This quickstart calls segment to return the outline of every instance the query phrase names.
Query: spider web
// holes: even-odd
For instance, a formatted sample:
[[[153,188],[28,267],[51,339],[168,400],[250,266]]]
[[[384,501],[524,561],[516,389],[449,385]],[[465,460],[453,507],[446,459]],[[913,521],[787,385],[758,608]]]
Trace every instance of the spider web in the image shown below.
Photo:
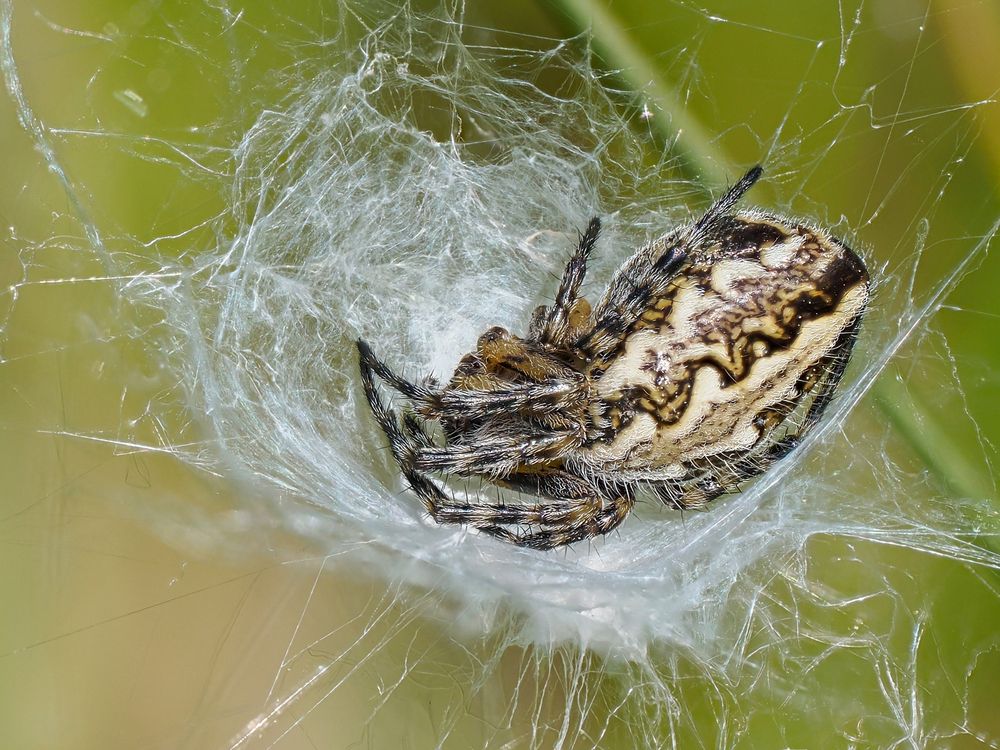
[[[7,224],[0,319],[7,498],[0,508],[0,594],[19,613],[0,628],[0,733],[10,746],[141,747],[1000,747],[994,697],[1000,684],[998,512],[990,462],[994,457],[996,263],[988,254],[1000,214],[989,179],[995,75],[982,92],[963,85],[962,44],[986,4],[847,3],[800,19],[718,2],[711,11],[674,0],[632,30],[671,87],[666,95],[625,57],[620,75],[593,64],[609,28],[570,38],[534,5],[510,5],[508,17],[458,5],[346,3],[289,10],[206,3],[171,9],[150,2],[86,12],[58,4],[0,3],[3,130],[8,164],[0,212]],[[876,278],[876,293],[849,372],[821,430],[744,493],[717,500],[707,512],[681,514],[646,503],[610,538],[546,555],[430,524],[405,488],[361,397],[353,341],[361,335],[405,375],[446,377],[489,325],[523,330],[533,306],[550,299],[577,232],[596,213],[605,223],[586,290],[591,299],[630,251],[697,213],[750,163],[767,169],[747,202],[809,219],[861,250]],[[464,490],[493,497],[496,491],[471,482]]]

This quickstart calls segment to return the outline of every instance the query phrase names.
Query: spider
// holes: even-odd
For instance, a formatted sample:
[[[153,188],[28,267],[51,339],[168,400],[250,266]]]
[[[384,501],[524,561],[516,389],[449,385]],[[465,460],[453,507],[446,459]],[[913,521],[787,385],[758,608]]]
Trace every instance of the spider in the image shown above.
[[[417,384],[397,375],[359,339],[361,380],[374,418],[384,432],[403,476],[436,523],[468,525],[513,544],[547,550],[609,533],[625,520],[642,489],[676,509],[698,508],[756,476],[786,454],[817,424],[845,369],[869,295],[869,277],[864,263],[849,247],[822,230],[755,209],[736,211],[736,204],[763,174],[755,165],[701,217],[640,249],[618,269],[595,308],[581,294],[581,286],[602,225],[592,218],[566,266],[553,304],[535,309],[526,336],[519,337],[498,326],[485,331],[443,388],[429,378]],[[541,499],[530,503],[487,502],[478,498],[457,499],[435,475],[473,477]],[[376,377],[409,401],[402,414],[389,409],[376,386]]]

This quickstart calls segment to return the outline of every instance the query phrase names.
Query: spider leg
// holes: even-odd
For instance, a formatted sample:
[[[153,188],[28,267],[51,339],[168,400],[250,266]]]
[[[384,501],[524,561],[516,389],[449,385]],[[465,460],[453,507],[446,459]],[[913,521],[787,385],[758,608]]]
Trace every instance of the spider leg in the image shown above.
[[[532,332],[532,338],[543,344],[561,345],[568,343],[566,339],[571,327],[571,310],[579,298],[579,290],[586,273],[587,262],[600,233],[601,223],[599,217],[593,217],[584,233],[580,235],[577,249],[566,265],[555,300],[551,308],[546,308],[545,313],[534,325],[538,330]]]
[[[790,453],[798,444],[800,438],[796,435],[789,435],[777,441],[766,448],[704,475],[699,474],[692,478],[654,484],[652,488],[653,494],[667,505],[682,510],[701,508],[720,496],[737,492],[741,483],[762,474],[774,463]]]
[[[577,403],[586,397],[587,382],[582,379],[577,380],[553,379],[535,383],[505,384],[496,390],[446,390],[418,401],[436,414],[454,418],[473,418],[508,414],[513,411],[522,411],[540,414],[560,412],[568,404]]]
[[[508,542],[537,549],[550,549],[608,533],[620,524],[632,509],[635,501],[630,491],[621,488],[608,500],[592,485],[579,477],[560,470],[545,474],[518,473],[495,483],[507,487],[526,490],[547,497],[550,501],[525,505],[456,503],[450,506],[439,506],[434,517],[440,523],[468,524],[483,532]],[[512,530],[508,526],[527,526],[536,528]]]
[[[592,359],[605,359],[612,356],[631,326],[654,300],[665,295],[678,272],[717,222],[730,214],[736,204],[761,176],[763,169],[759,165],[752,168],[717,201],[692,225],[660,239],[642,249],[626,262],[614,277],[593,315],[594,325],[574,343],[576,347],[585,350]]]
[[[608,499],[596,497],[584,505],[574,506],[575,513],[562,522],[537,529],[523,530],[510,530],[499,524],[477,526],[479,530],[510,543],[535,549],[546,550],[575,543],[590,538],[606,534],[620,525],[634,507],[634,497],[627,489]]]
[[[813,394],[813,400],[798,432],[799,437],[813,427],[821,418],[833,395],[847,365],[861,324],[861,315],[858,315],[853,324],[843,331],[825,359],[820,365],[821,373],[816,382],[810,389]]]
[[[469,525],[484,533],[514,544],[541,550],[551,549],[608,533],[622,522],[634,506],[634,498],[627,491],[607,501],[595,492],[581,492],[582,496],[558,503],[540,503],[528,506],[509,506],[501,504],[471,504],[450,498],[429,478],[419,473],[403,470],[411,486],[420,497],[432,518],[438,523]],[[543,527],[529,530],[509,530],[507,525]],[[541,484],[555,490],[558,485]]]
[[[631,325],[639,318],[652,301],[665,293],[671,282],[687,261],[686,246],[678,241],[667,248],[666,242],[657,241],[648,251],[638,256],[638,262],[628,262],[613,279],[605,295],[594,314],[594,322],[590,329],[573,344],[574,348],[585,350],[593,360],[611,356],[627,334]]]
[[[361,353],[360,364],[360,370],[363,389],[371,411],[377,423],[389,440],[390,448],[397,462],[402,466],[403,462],[409,459],[413,451],[413,446],[411,442],[403,432],[394,411],[387,407],[379,395],[374,382],[375,373],[381,375],[376,365],[381,364],[373,355],[365,343],[359,340],[358,346]]]
[[[419,446],[427,447],[433,444],[431,439],[417,418],[411,414],[404,415],[402,428],[394,411],[387,407],[379,395],[374,383],[375,370],[362,356],[361,371],[363,388],[371,410],[377,422],[389,440],[390,448],[404,478],[423,503],[428,513],[436,520],[439,508],[453,506],[459,503],[446,495],[434,481],[416,469],[414,463]]]
[[[402,417],[403,430],[409,439],[420,447],[434,447],[435,443],[430,435],[426,430],[422,421],[412,411],[405,411]]]
[[[367,378],[370,383],[372,374],[376,375],[396,390],[410,399],[419,401],[429,399],[434,392],[423,386],[411,382],[393,372],[390,368],[375,355],[367,343],[360,338],[356,342],[359,353],[359,361],[363,379]],[[366,394],[368,393],[366,384]]]
[[[518,545],[545,550],[569,544],[609,532],[620,524],[632,509],[635,501],[629,492],[623,491],[608,502],[581,481],[560,472],[531,481],[515,474],[506,483],[510,486],[530,488],[542,494],[566,493],[570,495],[564,502],[542,503],[526,506],[461,502],[447,495],[437,483],[418,468],[418,458],[442,449],[430,449],[431,439],[413,414],[403,415],[401,426],[396,414],[384,404],[375,387],[373,369],[362,364],[361,371],[364,390],[375,419],[388,438],[391,450],[405,479],[424,505],[430,516],[438,523],[469,524],[490,535]],[[505,525],[530,525],[543,527],[530,530],[508,530]]]
[[[601,501],[596,489],[584,480],[561,470],[553,470],[543,474],[516,473],[503,479],[493,480],[493,484],[509,489],[521,490],[547,498],[549,502],[537,502],[528,504],[488,503],[456,503],[448,507],[439,508],[436,520],[443,523],[469,524],[477,527],[505,525],[554,525],[572,523],[588,513],[592,514],[601,508]]]
[[[383,404],[377,392],[374,381],[376,375],[419,404],[437,404],[439,396],[398,376],[376,357],[364,341],[359,340],[360,368],[365,394],[377,422],[388,437],[393,454],[403,470],[450,472],[462,474],[487,474],[508,475],[518,467],[550,460],[558,457],[579,444],[581,437],[576,429],[549,430],[529,435],[513,435],[487,441],[481,446],[451,445],[437,448],[425,433],[415,431],[416,421],[404,419],[404,425],[410,433],[410,439],[404,433],[394,412]],[[466,391],[474,396],[470,401],[445,401],[455,412],[442,411],[446,417],[450,412],[461,418],[474,417],[493,410],[492,402],[486,395],[498,397],[507,412],[521,402],[516,398],[504,400],[503,393]],[[541,392],[548,394],[565,395],[566,388],[542,385]],[[529,389],[528,394],[538,397],[539,391]],[[525,392],[519,392],[519,398],[526,398]],[[450,397],[452,393],[443,393],[440,397]]]
[[[540,430],[529,435],[517,435],[483,440],[474,445],[455,444],[442,447],[422,448],[415,454],[414,465],[418,470],[467,475],[485,475],[507,476],[515,472],[518,468],[556,460],[580,444],[581,438],[577,430]]]
[[[462,390],[446,389],[438,391],[413,383],[398,375],[373,353],[367,343],[359,339],[357,343],[361,370],[376,375],[396,390],[414,402],[416,406],[443,418],[468,419],[506,414],[512,411],[525,411],[542,414],[557,412],[567,404],[577,403],[585,397],[586,383],[583,379],[572,381],[553,379],[535,383],[505,384],[496,390],[484,389],[468,389]]]
[[[363,361],[361,366],[362,382],[365,394],[376,421],[388,438],[391,450],[404,477],[434,520],[440,523],[462,523],[476,525],[539,523],[573,523],[572,519],[590,517],[585,503],[559,505],[541,504],[534,506],[508,506],[461,502],[450,497],[429,477],[422,471],[421,458],[443,456],[457,462],[470,456],[472,461],[479,469],[471,474],[482,473],[482,456],[474,451],[434,448],[431,438],[414,414],[404,414],[401,425],[395,412],[386,406],[379,395],[374,382],[375,370]],[[536,482],[535,489],[541,492],[568,492],[582,496],[592,496],[579,480],[575,485],[568,475]],[[439,466],[431,459],[432,470],[457,470],[446,461],[441,461]],[[520,466],[525,463],[524,457],[515,460]]]
[[[764,451],[752,453],[730,467],[725,475],[703,485],[698,495],[688,495],[682,507],[699,507],[724,494],[731,494],[738,491],[740,484],[767,471],[772,465],[792,452],[800,443],[801,435],[797,433],[782,438],[768,446]]]
[[[696,235],[700,234],[721,218],[729,215],[736,204],[743,196],[759,179],[763,173],[761,165],[755,165],[739,180],[729,189],[725,195],[715,202],[697,222],[692,227],[691,234]]]
[[[449,497],[436,482],[415,467],[414,460],[416,453],[393,417],[393,412],[384,406],[374,388],[368,393],[373,413],[387,435],[403,476],[424,505],[428,513],[437,523],[468,524],[490,535],[524,546],[540,549],[549,549],[608,532],[621,523],[630,511],[633,503],[630,497],[616,498],[608,507],[596,493],[579,492],[583,496],[564,503],[541,503],[530,506],[507,506],[500,504],[471,504]],[[508,525],[545,525],[549,527],[536,531],[511,531],[502,527]],[[408,431],[419,429],[419,441],[430,438],[415,423],[403,417]],[[537,488],[568,489],[565,484],[539,483]]]

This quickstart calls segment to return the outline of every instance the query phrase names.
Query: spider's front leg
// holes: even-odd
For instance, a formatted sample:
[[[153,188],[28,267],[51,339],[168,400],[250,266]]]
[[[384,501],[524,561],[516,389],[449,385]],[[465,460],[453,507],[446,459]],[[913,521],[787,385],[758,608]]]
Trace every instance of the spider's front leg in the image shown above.
[[[545,550],[563,546],[606,534],[618,526],[634,507],[634,496],[628,488],[618,487],[607,497],[585,480],[561,470],[553,470],[543,474],[518,473],[497,482],[500,486],[530,492],[545,497],[547,501],[523,505],[499,503],[457,503],[439,506],[433,516],[438,522],[470,525],[485,533],[516,545]]]
[[[516,545],[545,550],[552,549],[607,534],[619,526],[631,511],[635,503],[634,495],[627,487],[621,489],[609,497],[603,497],[595,491],[591,496],[556,506],[542,504],[531,509],[532,513],[519,518],[509,514],[494,522],[476,525],[480,531]],[[514,530],[508,529],[508,525],[530,526]],[[530,520],[536,513],[540,520]]]
[[[403,476],[436,522],[466,524],[511,543],[539,549],[550,549],[604,534],[618,526],[634,505],[634,498],[628,489],[618,489],[607,499],[587,481],[561,470],[546,467],[579,445],[581,437],[576,429],[540,431],[535,423],[530,432],[507,434],[470,445],[456,444],[437,447],[417,416],[411,413],[400,416],[382,401],[375,384],[375,376],[379,377],[417,402],[428,390],[396,376],[360,341],[362,384],[373,415],[388,439],[390,447]],[[469,476],[500,477],[498,484],[547,496],[551,501],[527,505],[515,505],[461,502],[451,497],[427,472],[453,473]],[[529,527],[511,530],[509,526]]]
[[[596,490],[579,478],[559,471],[530,480],[518,475],[501,484],[551,497],[557,501],[530,505],[515,505],[463,502],[451,497],[431,478],[417,467],[417,457],[430,449],[430,439],[412,415],[404,416],[402,429],[394,412],[383,404],[369,375],[363,377],[367,397],[378,422],[388,437],[393,454],[406,481],[421,500],[430,516],[438,523],[470,525],[486,533],[517,545],[540,549],[550,549],[605,534],[618,526],[631,510],[634,501],[630,493],[623,491],[610,500],[603,499]],[[505,526],[540,527],[528,530],[510,530]]]
[[[385,379],[385,372],[395,379],[397,377],[374,356],[366,343],[359,339],[357,343],[360,354],[360,372],[364,392],[371,411],[376,421],[389,441],[390,448],[398,464],[402,464],[414,450],[413,441],[404,434],[395,412],[384,403],[378,393],[374,380],[376,374]],[[417,389],[418,386],[401,379],[397,379],[410,389]]]

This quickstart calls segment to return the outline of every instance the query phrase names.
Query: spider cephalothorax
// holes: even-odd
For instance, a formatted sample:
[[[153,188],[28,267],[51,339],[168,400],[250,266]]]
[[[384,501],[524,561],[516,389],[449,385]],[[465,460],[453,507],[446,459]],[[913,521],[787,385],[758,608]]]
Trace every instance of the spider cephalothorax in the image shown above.
[[[760,473],[785,454],[817,423],[845,368],[868,297],[868,274],[862,261],[850,248],[821,230],[755,210],[734,212],[735,204],[762,174],[755,166],[701,218],[640,249],[618,270],[596,308],[579,294],[588,259],[599,235],[600,221],[593,218],[566,267],[553,305],[536,308],[524,339],[498,327],[484,333],[444,387],[413,383],[393,372],[359,340],[361,375],[367,399],[403,474],[436,522],[465,524],[518,545],[548,549],[609,532],[631,512],[638,489],[645,489],[676,508],[698,507]],[[530,505],[455,499],[434,475],[475,476],[543,499]],[[376,375],[412,404],[401,415],[388,408],[375,388]]]

